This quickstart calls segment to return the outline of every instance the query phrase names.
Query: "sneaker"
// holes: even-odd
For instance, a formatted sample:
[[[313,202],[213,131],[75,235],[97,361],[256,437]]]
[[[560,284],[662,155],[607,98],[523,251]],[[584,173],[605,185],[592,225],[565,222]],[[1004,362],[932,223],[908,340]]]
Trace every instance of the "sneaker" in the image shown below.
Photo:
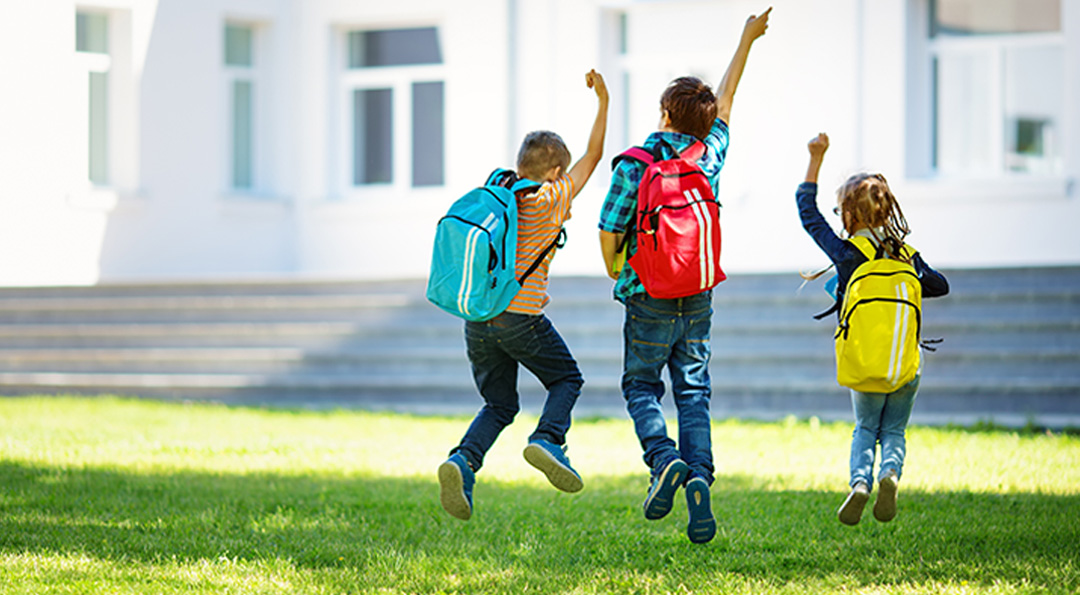
[[[662,518],[669,513],[673,505],[674,494],[689,474],[689,466],[679,458],[675,458],[666,464],[659,473],[654,473],[652,483],[643,506],[646,519],[653,520]]]
[[[558,489],[567,492],[577,492],[583,488],[583,482],[579,474],[571,467],[568,459],[565,454],[565,446],[559,447],[548,441],[541,439],[537,439],[530,442],[524,450],[523,455],[526,461],[546,475],[550,483]]]
[[[472,493],[475,477],[473,472],[463,455],[456,453],[438,467],[438,475],[440,486],[440,501],[444,509],[451,515],[459,519],[470,520],[472,509]]]
[[[687,532],[690,541],[697,544],[706,543],[714,538],[716,531],[716,522],[711,510],[710,490],[707,482],[702,477],[695,477],[686,484],[685,488],[689,517]]]
[[[855,484],[839,510],[838,513],[839,520],[844,524],[853,526],[858,524],[861,518],[865,505],[869,499],[870,495],[869,489],[866,484],[861,481]]]
[[[879,480],[879,492],[873,510],[873,514],[876,519],[881,522],[887,522],[891,520],[896,516],[897,508],[898,479],[895,470],[889,470],[886,475]]]

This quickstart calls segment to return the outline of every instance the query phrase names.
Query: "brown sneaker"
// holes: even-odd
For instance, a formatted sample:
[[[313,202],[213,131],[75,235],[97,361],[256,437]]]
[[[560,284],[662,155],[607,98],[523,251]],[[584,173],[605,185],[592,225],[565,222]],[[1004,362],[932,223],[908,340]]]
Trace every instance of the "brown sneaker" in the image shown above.
[[[898,479],[895,471],[891,470],[879,481],[879,492],[873,510],[873,514],[876,519],[881,522],[887,522],[891,520],[896,516],[897,508]]]
[[[858,524],[861,518],[865,505],[869,499],[870,495],[868,486],[864,482],[859,482],[854,485],[851,491],[838,511],[838,519],[844,524],[853,526]]]

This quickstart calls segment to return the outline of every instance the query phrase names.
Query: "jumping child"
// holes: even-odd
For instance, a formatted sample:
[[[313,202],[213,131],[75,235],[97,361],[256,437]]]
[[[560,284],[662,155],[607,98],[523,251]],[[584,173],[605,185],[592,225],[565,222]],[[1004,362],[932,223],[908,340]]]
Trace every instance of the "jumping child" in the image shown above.
[[[525,460],[545,474],[551,484],[565,492],[581,491],[584,483],[565,455],[565,436],[571,424],[571,414],[584,382],[577,364],[561,336],[542,311],[548,303],[548,267],[555,253],[551,250],[523,285],[505,312],[484,322],[465,322],[466,345],[474,379],[484,403],[461,440],[438,470],[441,504],[450,515],[468,521],[473,509],[472,490],[485,455],[503,429],[512,422],[520,407],[516,381],[520,365],[532,372],[547,389],[547,397],[537,427],[523,453]],[[517,274],[520,279],[561,232],[563,224],[570,217],[571,202],[584,186],[602,157],[609,97],[603,78],[593,70],[586,74],[586,85],[594,90],[600,103],[584,155],[570,168],[571,155],[562,139],[552,131],[530,132],[523,141],[517,159],[517,176],[543,184],[537,192],[518,197]]]
[[[685,486],[689,517],[686,534],[693,543],[706,543],[715,536],[716,522],[711,510],[710,487],[714,480],[710,409],[711,383],[709,374],[712,289],[686,297],[674,299],[653,298],[645,289],[637,272],[629,264],[616,271],[616,255],[625,235],[632,232],[640,182],[646,166],[638,161],[620,160],[613,171],[610,190],[602,208],[599,222],[601,250],[608,273],[615,280],[614,297],[625,306],[622,392],[652,478],[643,507],[644,517],[651,520],[663,518],[671,511],[676,491]],[[706,147],[697,163],[716,195],[729,141],[728,126],[733,100],[753,42],[765,33],[771,8],[746,21],[737,49],[715,93],[707,83],[695,77],[681,77],[671,82],[661,96],[659,129],[646,139],[643,147],[669,160],[699,141]],[[661,401],[665,388],[661,373],[666,366],[671,378],[673,398],[678,412],[678,444],[668,436]],[[636,250],[631,240],[628,251]]]
[[[839,521],[848,525],[857,525],[871,493],[876,449],[880,443],[881,459],[878,477],[878,494],[873,510],[874,517],[881,522],[891,521],[896,516],[898,483],[901,476],[906,450],[905,433],[921,378],[921,367],[911,381],[888,393],[861,392],[851,388],[855,422],[850,455],[850,492],[838,512]],[[835,212],[840,217],[847,237],[866,237],[878,252],[913,265],[918,276],[922,297],[939,297],[949,292],[947,279],[928,265],[919,254],[903,243],[910,230],[898,203],[882,174],[861,173],[852,176],[838,189]],[[838,236],[822,216],[816,203],[818,175],[829,143],[827,135],[822,133],[807,143],[810,156],[805,180],[798,188],[796,198],[802,225],[836,267],[838,303],[842,302],[851,274],[868,259],[851,241]]]

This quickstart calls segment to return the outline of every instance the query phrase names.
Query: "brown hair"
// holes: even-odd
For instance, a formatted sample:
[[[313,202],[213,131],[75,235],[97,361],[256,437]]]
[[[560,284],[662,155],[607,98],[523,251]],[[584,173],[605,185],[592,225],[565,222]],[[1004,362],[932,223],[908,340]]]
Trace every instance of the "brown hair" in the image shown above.
[[[901,250],[906,236],[911,232],[896,198],[891,191],[885,178],[882,174],[859,173],[852,176],[838,189],[838,204],[844,217],[845,228],[849,235],[864,227],[868,228],[873,236],[891,258],[904,259]],[[878,237],[878,227],[882,230],[884,237]]]
[[[846,232],[850,236],[860,229],[866,227],[888,256],[893,259],[909,261],[910,255],[901,254],[905,237],[911,232],[896,198],[891,191],[885,178],[882,174],[859,173],[851,176],[837,191],[838,203]],[[799,273],[804,280],[815,280],[833,267],[831,265],[823,269],[810,273]],[[884,237],[877,236],[879,227]]]
[[[666,111],[672,127],[676,131],[692,135],[699,139],[703,139],[708,135],[716,116],[717,97],[709,86],[699,78],[687,76],[678,78],[672,81],[662,94],[660,101],[661,110]]]
[[[520,176],[535,181],[542,181],[543,174],[553,167],[561,166],[565,174],[571,160],[571,155],[564,142],[558,134],[550,131],[535,131],[526,135],[519,150],[517,161],[517,171]]]

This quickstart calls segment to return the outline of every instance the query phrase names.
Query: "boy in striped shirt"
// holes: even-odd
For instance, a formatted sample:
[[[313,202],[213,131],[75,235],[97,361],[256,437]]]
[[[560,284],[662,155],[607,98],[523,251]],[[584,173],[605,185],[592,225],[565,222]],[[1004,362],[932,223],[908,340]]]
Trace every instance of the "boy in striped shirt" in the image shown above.
[[[614,295],[625,307],[622,389],[652,480],[643,506],[646,519],[661,519],[670,512],[677,489],[685,486],[689,517],[687,533],[693,543],[709,542],[715,535],[716,523],[711,510],[709,489],[714,479],[710,415],[711,383],[709,374],[712,290],[677,299],[660,299],[649,296],[632,266],[615,267],[617,249],[630,229],[637,205],[638,188],[645,165],[634,160],[620,160],[615,167],[609,192],[602,207],[599,224],[601,249],[608,274],[615,280]],[[728,125],[733,97],[753,42],[766,31],[770,9],[747,20],[738,47],[715,94],[707,84],[695,77],[682,77],[671,82],[661,97],[659,130],[646,138],[644,149],[662,151],[667,160],[699,140],[707,147],[698,163],[717,196],[719,176],[728,148]],[[678,444],[668,436],[661,401],[665,388],[661,372],[667,366],[678,416]],[[629,241],[627,250],[633,251],[634,241]]]
[[[547,291],[549,266],[554,254],[553,249],[542,259],[504,313],[484,322],[465,322],[467,352],[475,381],[485,403],[458,444],[439,468],[440,500],[445,510],[457,519],[468,520],[472,513],[472,487],[486,453],[502,430],[512,422],[520,407],[517,383],[519,365],[533,373],[548,391],[538,425],[523,453],[526,460],[545,474],[552,485],[565,492],[578,492],[584,484],[565,454],[565,436],[571,424],[571,412],[584,382],[577,364],[562,338],[542,311],[550,300]],[[517,176],[543,184],[534,194],[518,196],[517,277],[521,278],[548,246],[560,237],[565,220],[569,219],[572,200],[582,189],[602,157],[609,97],[602,77],[592,69],[586,76],[586,85],[595,90],[599,103],[585,154],[571,167],[571,155],[559,135],[545,130],[527,134],[517,157]]]

